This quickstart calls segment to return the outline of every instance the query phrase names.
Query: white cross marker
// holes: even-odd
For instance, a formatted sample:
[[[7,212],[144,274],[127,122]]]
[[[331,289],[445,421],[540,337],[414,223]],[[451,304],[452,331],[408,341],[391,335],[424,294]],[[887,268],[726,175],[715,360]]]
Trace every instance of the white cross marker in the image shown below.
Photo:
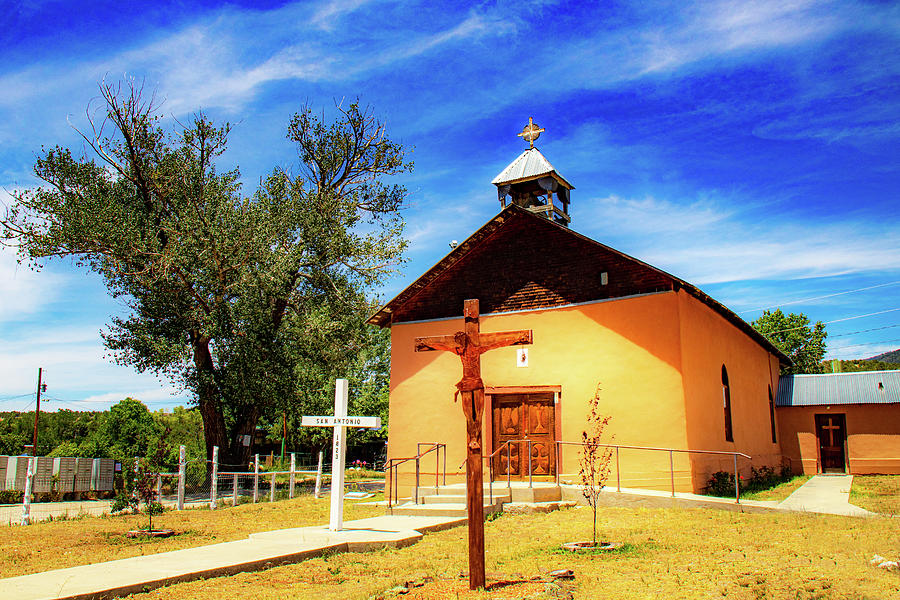
[[[303,416],[301,422],[302,426],[334,427],[332,452],[333,460],[331,484],[330,531],[339,531],[343,529],[343,509],[345,458],[346,451],[345,442],[345,427],[356,427],[377,428],[381,426],[380,417],[347,416],[348,398],[348,381],[344,379],[337,379],[335,387],[335,403],[334,416]]]

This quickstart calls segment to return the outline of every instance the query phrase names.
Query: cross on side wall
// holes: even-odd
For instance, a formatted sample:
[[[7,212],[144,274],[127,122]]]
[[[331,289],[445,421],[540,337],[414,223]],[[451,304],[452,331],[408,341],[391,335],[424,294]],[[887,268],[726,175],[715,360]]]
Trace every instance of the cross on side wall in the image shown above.
[[[484,385],[481,378],[480,355],[490,350],[507,346],[532,344],[532,330],[525,330],[485,333],[480,333],[479,314],[479,300],[467,298],[464,302],[464,329],[451,335],[419,337],[415,339],[415,352],[448,351],[457,354],[462,361],[463,373],[462,379],[456,384],[466,419],[467,433],[467,504],[469,543],[469,565],[470,589],[483,588],[485,584],[484,557],[483,479],[482,470],[482,419],[484,403]]]

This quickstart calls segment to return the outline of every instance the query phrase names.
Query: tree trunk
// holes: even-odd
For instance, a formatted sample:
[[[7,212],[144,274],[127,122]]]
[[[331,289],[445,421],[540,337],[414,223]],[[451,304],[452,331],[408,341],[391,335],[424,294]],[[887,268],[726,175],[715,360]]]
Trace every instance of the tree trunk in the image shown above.
[[[209,339],[199,335],[199,332],[191,331],[191,337],[194,364],[197,372],[198,384],[197,392],[198,404],[203,421],[207,460],[211,462],[213,446],[218,446],[221,450],[229,447],[226,427],[218,396],[218,390],[214,380],[214,366],[209,348]],[[231,461],[222,460],[227,463]]]

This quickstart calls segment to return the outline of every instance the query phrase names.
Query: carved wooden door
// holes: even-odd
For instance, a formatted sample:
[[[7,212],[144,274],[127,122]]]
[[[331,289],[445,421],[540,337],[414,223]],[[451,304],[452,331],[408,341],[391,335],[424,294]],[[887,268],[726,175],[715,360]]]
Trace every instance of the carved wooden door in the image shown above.
[[[529,455],[531,474],[535,476],[555,475],[555,424],[553,394],[509,394],[493,395],[493,450],[501,449],[494,458],[494,476],[498,479],[505,478],[508,472],[513,478],[527,478],[529,474]]]
[[[845,472],[846,459],[845,454],[846,425],[844,414],[820,414],[815,416],[816,433],[819,445],[821,473],[841,473]]]

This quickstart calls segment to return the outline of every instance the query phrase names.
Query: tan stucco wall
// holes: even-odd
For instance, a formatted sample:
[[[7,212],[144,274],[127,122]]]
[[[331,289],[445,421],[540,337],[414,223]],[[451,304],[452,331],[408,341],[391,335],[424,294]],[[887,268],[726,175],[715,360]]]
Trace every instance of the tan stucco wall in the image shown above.
[[[744,453],[752,457],[752,461],[740,457],[737,468],[746,476],[751,466],[778,465],[781,460],[779,443],[772,443],[769,401],[769,385],[775,395],[779,370],[778,360],[747,335],[710,308],[681,290],[678,294],[682,344],[682,372],[685,385],[687,437],[690,448]],[[705,486],[710,474],[718,470],[733,472],[733,457],[693,454],[694,487],[698,489]],[[733,442],[726,441],[721,372],[724,364],[727,370],[730,388]],[[776,411],[776,432],[778,419]]]
[[[866,405],[849,405],[782,407],[776,409],[783,452],[792,460],[796,471],[802,464],[802,472],[808,474],[819,473],[818,447],[815,429],[815,414],[844,414],[847,428],[847,453],[850,473],[857,474],[880,473],[900,473],[900,404]]]
[[[480,324],[483,332],[532,328],[534,343],[529,348],[529,367],[516,367],[516,348],[501,348],[482,355],[482,377],[486,386],[560,386],[561,440],[579,442],[587,411],[587,403],[600,383],[602,411],[612,417],[608,430],[616,444],[686,448],[678,324],[678,309],[675,293],[663,293],[569,307],[483,317]],[[455,386],[461,375],[460,358],[449,353],[414,353],[414,337],[454,333],[462,328],[462,319],[392,325],[392,346],[389,457],[414,456],[417,442],[440,442],[448,444],[448,472],[453,474],[464,460],[465,432],[461,407],[453,401]],[[620,456],[623,486],[669,487],[669,454],[624,450]],[[577,449],[563,450],[561,474],[572,476],[577,473]],[[422,466],[433,474],[434,462],[430,457]],[[410,484],[409,471],[400,483]]]
[[[701,450],[737,451],[753,456],[753,466],[780,463],[779,445],[772,443],[767,386],[776,391],[778,360],[714,311],[684,292],[666,292],[561,308],[482,317],[482,332],[532,328],[534,343],[529,349],[529,367],[517,368],[515,347],[494,350],[482,355],[482,377],[487,387],[528,386],[560,386],[561,440],[579,442],[590,398],[601,385],[601,410],[610,416],[610,444]],[[462,481],[463,472],[457,470],[464,461],[465,431],[461,407],[452,400],[461,372],[459,357],[448,353],[413,353],[414,337],[449,334],[462,329],[462,319],[392,325],[389,457],[415,456],[417,442],[439,442],[448,444],[448,472],[451,481]],[[670,489],[670,453],[644,450],[620,450],[621,486]],[[732,458],[676,453],[672,456],[676,491],[700,491],[714,470],[732,471]],[[725,442],[720,366],[727,365],[731,387],[734,443]],[[577,480],[577,450],[570,448],[562,452],[562,479]],[[434,481],[434,458],[423,461],[423,482]],[[491,451],[488,434],[490,406],[485,403],[485,455]],[[413,479],[411,466],[399,480],[407,491]],[[739,468],[748,474],[751,463],[743,459]],[[617,485],[615,462],[609,484]]]

